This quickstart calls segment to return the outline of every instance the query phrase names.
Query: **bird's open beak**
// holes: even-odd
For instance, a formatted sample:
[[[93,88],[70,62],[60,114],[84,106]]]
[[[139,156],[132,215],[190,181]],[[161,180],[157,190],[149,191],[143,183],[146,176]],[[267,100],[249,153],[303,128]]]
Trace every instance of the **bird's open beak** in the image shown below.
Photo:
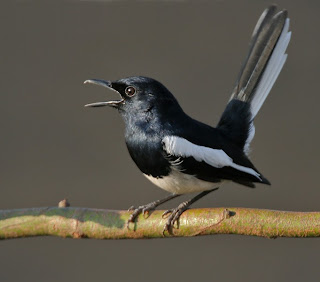
[[[121,99],[120,100],[103,102],[99,102],[87,104],[86,103],[85,107],[98,107],[107,106],[118,107],[118,105],[124,102],[124,100],[121,96],[119,92],[113,88],[112,87],[112,83],[109,81],[102,80],[98,79],[89,79],[84,82],[84,84],[89,84],[87,83],[99,85],[107,88],[112,90],[116,92],[120,95]]]

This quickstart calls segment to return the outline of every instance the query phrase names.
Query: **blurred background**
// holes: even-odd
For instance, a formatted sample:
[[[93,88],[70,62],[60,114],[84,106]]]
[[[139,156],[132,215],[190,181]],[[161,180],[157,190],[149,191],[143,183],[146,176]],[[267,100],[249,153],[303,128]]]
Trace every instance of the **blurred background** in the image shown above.
[[[143,75],[155,78],[163,83],[172,91],[188,114],[195,118],[212,125],[216,124],[229,98],[242,62],[246,54],[251,33],[261,13],[272,2],[262,1],[229,0],[225,1],[157,1],[105,2],[87,1],[63,3],[50,3],[18,1],[0,5],[0,75],[1,183],[0,209],[8,209],[58,205],[60,199],[68,198],[72,206],[114,209],[126,209],[132,205],[144,204],[165,196],[165,192],[149,183],[140,173],[130,158],[124,143],[122,120],[115,110],[108,108],[84,108],[83,104],[117,98],[116,94],[99,87],[83,85],[83,81],[90,78],[115,79],[133,75]],[[318,274],[320,239],[269,239],[239,236],[222,235],[209,237],[119,241],[79,240],[45,237],[0,241],[1,259],[0,265],[1,281],[175,281],[315,281]],[[318,186],[320,132],[319,128],[320,22],[320,1],[279,1],[278,6],[289,10],[293,35],[288,51],[288,60],[270,95],[256,119],[256,135],[252,145],[251,157],[256,166],[272,183],[271,187],[261,185],[255,190],[231,184],[197,202],[193,207],[243,207],[303,211],[320,211],[320,190]],[[162,208],[174,207],[180,202],[180,198]]]

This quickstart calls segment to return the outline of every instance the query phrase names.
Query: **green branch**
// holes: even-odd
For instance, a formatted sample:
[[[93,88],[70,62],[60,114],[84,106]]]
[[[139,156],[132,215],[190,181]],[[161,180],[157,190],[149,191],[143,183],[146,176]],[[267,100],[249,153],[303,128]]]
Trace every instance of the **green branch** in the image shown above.
[[[19,209],[13,210],[0,210],[0,238],[2,239],[49,235],[62,237],[108,239],[139,238],[156,238],[163,237],[162,231],[166,220],[161,217],[163,211],[153,211],[147,220],[141,215],[135,224],[130,225],[130,230],[125,226],[131,212],[123,211],[105,210],[70,207],[46,207],[42,208]],[[218,234],[235,234],[261,236],[270,238],[283,237],[320,237],[320,212],[295,212],[238,208],[212,208],[210,209],[190,209],[183,213],[180,219],[180,228],[173,230],[173,235],[165,234],[169,236],[190,236]]]

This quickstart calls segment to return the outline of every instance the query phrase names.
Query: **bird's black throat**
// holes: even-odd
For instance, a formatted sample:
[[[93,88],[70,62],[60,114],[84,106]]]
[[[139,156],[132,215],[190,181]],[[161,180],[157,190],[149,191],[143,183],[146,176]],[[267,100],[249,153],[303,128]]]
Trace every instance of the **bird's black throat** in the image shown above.
[[[126,144],[129,152],[132,158],[138,167],[144,174],[149,175],[160,178],[169,174],[171,170],[169,161],[164,157],[162,147],[162,134],[159,134],[160,131],[157,132],[156,127],[152,115],[152,111],[145,113],[143,117],[130,122],[126,122],[125,137]]]

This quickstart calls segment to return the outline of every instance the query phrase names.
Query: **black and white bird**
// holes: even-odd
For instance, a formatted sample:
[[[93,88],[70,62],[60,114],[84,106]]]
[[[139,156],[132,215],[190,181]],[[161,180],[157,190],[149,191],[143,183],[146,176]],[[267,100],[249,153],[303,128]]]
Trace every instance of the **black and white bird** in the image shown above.
[[[254,136],[255,130],[253,123],[254,119],[268,95],[278,76],[287,58],[286,50],[290,40],[289,21],[286,10],[276,12],[276,6],[270,6],[261,15],[253,32],[249,48],[249,52],[242,67],[232,95],[220,120],[215,128],[198,121],[187,115],[169,90],[159,82],[151,78],[139,76],[126,78],[115,81],[108,81],[96,79],[91,79],[84,82],[100,85],[117,92],[121,96],[120,100],[94,103],[85,106],[90,107],[110,106],[117,109],[123,118],[125,125],[125,141],[129,152],[133,160],[144,175],[154,184],[171,193],[168,197],[137,208],[130,208],[133,212],[128,222],[134,222],[140,213],[146,214],[161,204],[180,195],[190,193],[200,193],[196,197],[184,202],[174,209],[164,212],[169,217],[163,231],[170,232],[182,213],[194,202],[219,187],[223,182],[232,181],[254,189],[255,183],[270,184],[268,180],[257,170],[248,157],[250,144]]]

